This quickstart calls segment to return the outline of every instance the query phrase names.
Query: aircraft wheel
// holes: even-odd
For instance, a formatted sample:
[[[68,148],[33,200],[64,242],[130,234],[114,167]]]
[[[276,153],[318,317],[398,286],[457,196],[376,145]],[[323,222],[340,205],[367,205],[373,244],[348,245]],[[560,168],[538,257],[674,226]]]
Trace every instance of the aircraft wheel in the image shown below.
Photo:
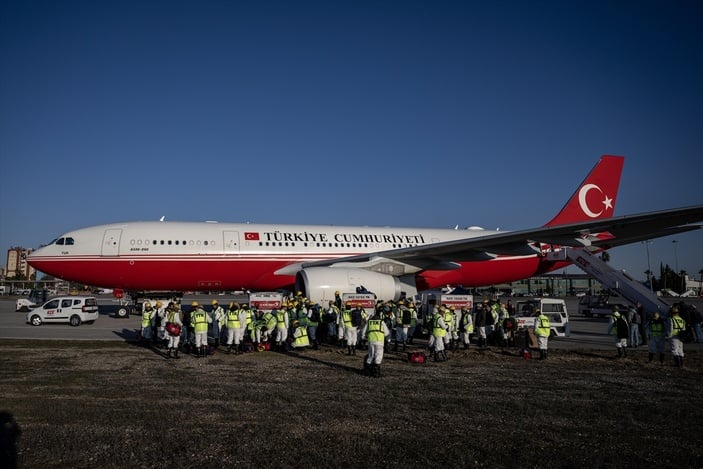
[[[70,325],[74,327],[76,327],[80,325],[81,324],[81,320],[79,316],[78,315],[74,315],[70,317]]]

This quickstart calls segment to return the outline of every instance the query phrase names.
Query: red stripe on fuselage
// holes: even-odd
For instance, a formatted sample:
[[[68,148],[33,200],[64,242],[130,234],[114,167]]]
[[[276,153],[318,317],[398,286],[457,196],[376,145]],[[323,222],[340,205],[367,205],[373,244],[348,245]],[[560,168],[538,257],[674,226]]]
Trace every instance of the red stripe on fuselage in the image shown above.
[[[229,259],[216,256],[205,258],[197,256],[190,257],[160,256],[156,258],[132,258],[84,256],[75,258],[59,257],[34,258],[32,264],[39,271],[69,280],[90,285],[131,290],[176,290],[185,291],[210,289],[233,290],[238,289],[263,290],[289,289],[294,286],[295,276],[273,275],[275,271],[293,263],[312,259],[274,259],[252,256],[245,258]],[[463,262],[460,269],[445,271],[425,271],[415,277],[418,290],[432,289],[449,285],[462,285],[466,287],[479,287],[511,282],[562,268],[569,264],[565,262],[549,262],[536,256],[500,258],[490,261]]]

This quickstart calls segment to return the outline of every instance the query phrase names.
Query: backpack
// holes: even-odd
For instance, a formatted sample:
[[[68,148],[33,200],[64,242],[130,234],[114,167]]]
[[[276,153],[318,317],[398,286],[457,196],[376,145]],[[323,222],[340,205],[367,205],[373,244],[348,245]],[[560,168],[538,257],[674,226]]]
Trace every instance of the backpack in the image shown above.
[[[361,312],[359,309],[353,309],[352,312],[351,322],[353,327],[357,327],[361,326],[362,321],[362,317]]]
[[[310,320],[315,323],[319,323],[320,321],[320,315],[318,310],[313,310],[311,314]]]

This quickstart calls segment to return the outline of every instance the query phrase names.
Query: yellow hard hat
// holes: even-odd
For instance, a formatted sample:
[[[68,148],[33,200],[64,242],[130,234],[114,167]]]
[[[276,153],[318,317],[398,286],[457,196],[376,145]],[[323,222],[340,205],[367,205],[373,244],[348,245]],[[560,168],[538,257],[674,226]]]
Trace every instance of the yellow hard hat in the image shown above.
[[[145,301],[144,303],[144,307],[151,307],[151,303],[149,301]]]
[[[155,308],[160,308],[162,307],[162,303],[161,301],[157,301],[155,305],[157,307]]]
[[[199,303],[196,301],[192,301],[191,306],[191,307],[195,307],[199,306]]]
[[[215,305],[219,303],[218,302],[216,299],[214,299],[211,301],[211,305]]]

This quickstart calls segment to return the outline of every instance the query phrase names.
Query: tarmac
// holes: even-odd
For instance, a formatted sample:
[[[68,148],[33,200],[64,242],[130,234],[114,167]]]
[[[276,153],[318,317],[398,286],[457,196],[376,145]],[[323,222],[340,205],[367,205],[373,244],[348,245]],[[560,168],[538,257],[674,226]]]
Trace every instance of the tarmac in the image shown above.
[[[83,324],[75,328],[67,324],[44,324],[36,326],[27,325],[27,313],[15,311],[15,301],[17,297],[0,297],[0,339],[35,340],[71,340],[125,341],[130,342],[136,340],[136,332],[140,327],[140,316],[132,315],[128,318],[118,318],[113,315],[119,305],[118,300],[106,295],[96,295],[100,308],[100,317],[92,324]],[[578,315],[578,298],[569,297],[565,298],[569,314],[570,336],[550,338],[549,349],[582,350],[601,350],[614,349],[614,337],[607,334],[608,318],[589,318]],[[240,297],[221,295],[210,296],[204,295],[185,295],[182,303],[187,306],[192,300],[197,300],[202,304],[209,305],[212,299],[217,299],[221,305],[227,305],[232,301],[242,301]],[[695,305],[698,310],[703,309],[703,298],[680,298],[665,298],[669,304],[680,301]],[[685,345],[686,350],[703,350],[703,344],[689,343]],[[638,347],[644,351],[645,346]],[[418,345],[424,341],[416,341]],[[514,303],[519,298],[513,298]]]

